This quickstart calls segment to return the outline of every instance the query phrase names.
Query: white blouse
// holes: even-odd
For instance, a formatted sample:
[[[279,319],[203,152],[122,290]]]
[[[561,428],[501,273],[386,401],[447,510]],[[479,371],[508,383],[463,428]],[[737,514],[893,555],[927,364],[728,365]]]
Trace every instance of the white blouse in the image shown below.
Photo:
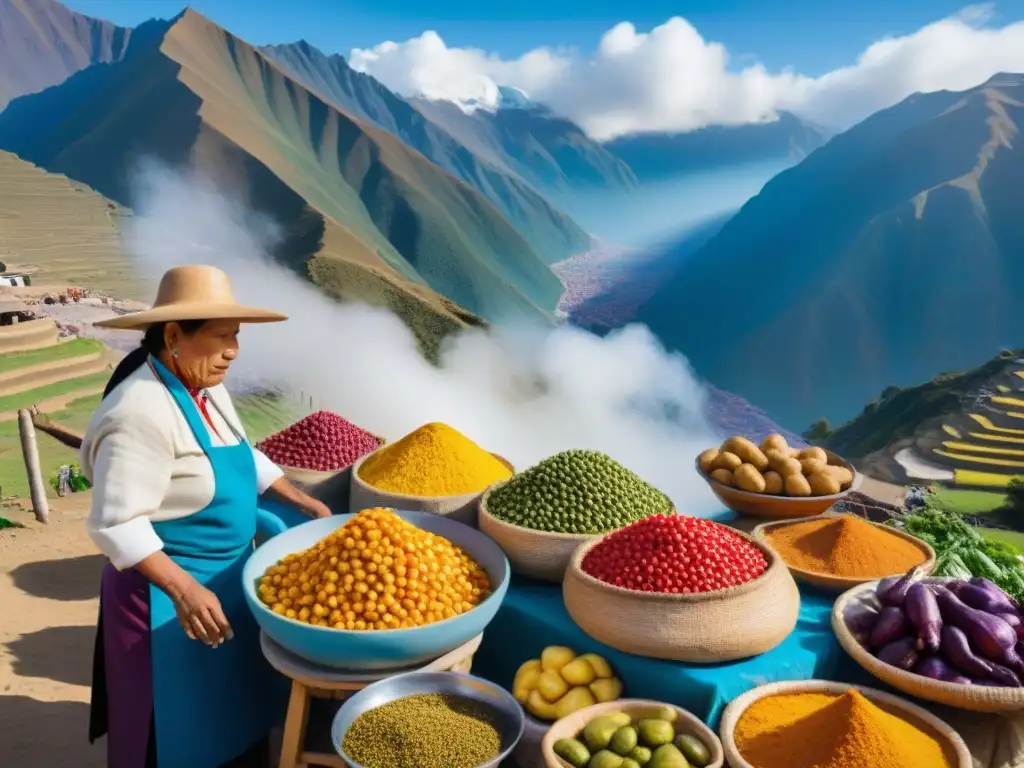
[[[214,496],[213,470],[171,394],[147,364],[127,377],[99,406],[87,430],[81,449],[81,468],[93,485],[92,510],[86,526],[92,539],[118,570],[131,567],[164,547],[151,522],[183,518],[206,508]],[[213,402],[208,410],[216,432],[203,420],[214,446],[238,445],[234,430],[244,436],[244,429],[225,388],[221,385],[205,390]],[[262,494],[284,474],[263,453],[253,448],[257,477],[257,492]]]

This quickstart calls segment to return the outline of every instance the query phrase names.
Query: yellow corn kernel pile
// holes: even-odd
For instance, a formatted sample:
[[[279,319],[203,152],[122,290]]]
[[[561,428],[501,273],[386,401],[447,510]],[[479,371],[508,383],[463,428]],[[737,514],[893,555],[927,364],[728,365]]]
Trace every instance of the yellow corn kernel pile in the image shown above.
[[[492,590],[486,572],[458,547],[443,538],[417,528],[388,509],[376,508],[363,511],[305,552],[290,555],[268,569],[260,579],[257,591],[261,600],[277,614],[313,625],[348,630],[381,630],[422,626],[467,612],[480,603]]]

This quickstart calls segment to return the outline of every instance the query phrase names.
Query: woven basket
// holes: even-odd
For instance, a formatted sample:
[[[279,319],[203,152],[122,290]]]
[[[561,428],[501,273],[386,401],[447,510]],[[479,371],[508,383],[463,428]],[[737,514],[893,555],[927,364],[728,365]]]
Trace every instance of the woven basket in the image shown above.
[[[555,722],[548,730],[541,743],[541,749],[545,768],[573,768],[572,765],[555,755],[553,748],[556,741],[563,738],[573,738],[592,720],[596,717],[614,712],[623,712],[635,719],[656,708],[669,707],[676,710],[678,717],[675,724],[677,732],[692,734],[705,744],[710,753],[711,761],[706,768],[722,768],[724,761],[723,746],[717,735],[693,714],[674,705],[655,701],[634,699],[625,699],[595,705],[581,709]]]
[[[479,528],[502,548],[509,560],[513,572],[537,579],[561,583],[574,551],[580,544],[599,538],[601,534],[574,534],[539,531],[505,522],[493,516],[487,509],[487,501],[492,491],[501,486],[503,482],[493,486],[484,493],[479,502]]]
[[[786,563],[795,580],[834,594],[838,594],[861,584],[872,582],[888,576],[903,575],[904,570],[897,574],[888,574],[866,578],[842,577],[801,569]],[[936,553],[929,544],[903,531],[891,526],[865,521],[891,534],[909,541],[920,549],[925,560],[920,567],[921,576],[925,576],[931,573],[936,563]],[[826,514],[818,516],[778,522],[764,523],[755,527],[752,533],[754,538],[770,546],[767,536],[773,530],[786,526],[804,523],[810,520],[825,519],[835,519],[836,515]]]
[[[361,466],[374,452],[359,459],[352,467],[349,503],[349,512],[354,513],[370,508],[383,507],[398,509],[405,511],[417,511],[449,517],[476,528],[478,501],[486,489],[475,493],[456,496],[436,497],[416,496],[386,492],[372,487],[360,479],[359,472]],[[491,454],[514,473],[515,469],[511,463],[497,454]]]
[[[691,595],[650,593],[624,589],[603,582],[583,572],[581,565],[584,557],[601,539],[581,545],[574,553],[563,584],[564,601],[570,616],[589,636],[617,650],[642,656],[695,663],[714,663],[750,657],[766,652],[781,643],[794,629],[799,614],[800,600],[798,589],[783,561],[770,548],[739,531],[734,532],[761,550],[768,562],[767,571],[752,581],[729,589]]]
[[[1024,709],[1024,688],[993,687],[974,685],[964,685],[936,680],[905,671],[880,661],[861,645],[848,628],[843,618],[845,610],[854,602],[864,602],[873,594],[878,581],[855,587],[844,593],[835,601],[832,614],[832,628],[843,649],[863,668],[879,679],[895,688],[918,698],[962,709],[983,712],[1015,711]],[[934,581],[948,581],[952,579],[930,579]]]
[[[820,693],[841,695],[852,689],[857,690],[881,709],[914,725],[927,733],[943,745],[946,759],[952,768],[973,768],[972,757],[963,739],[951,728],[936,716],[922,708],[893,695],[870,688],[820,680],[783,682],[763,685],[746,692],[731,702],[724,711],[720,725],[720,733],[726,761],[731,768],[757,768],[742,757],[737,749],[734,737],[735,728],[744,712],[756,701],[764,697],[779,694]]]
[[[348,511],[352,469],[353,464],[340,470],[324,472],[283,465],[279,466],[288,480],[299,489],[323,502],[334,511]],[[387,444],[385,438],[374,435],[380,448]]]
[[[796,497],[754,493],[719,483],[703,472],[699,465],[699,457],[694,461],[697,474],[706,481],[718,499],[729,509],[739,514],[776,519],[783,519],[818,516],[860,486],[862,477],[851,463],[831,451],[825,450],[829,464],[844,467],[853,473],[853,480],[849,488],[837,494],[825,496]]]

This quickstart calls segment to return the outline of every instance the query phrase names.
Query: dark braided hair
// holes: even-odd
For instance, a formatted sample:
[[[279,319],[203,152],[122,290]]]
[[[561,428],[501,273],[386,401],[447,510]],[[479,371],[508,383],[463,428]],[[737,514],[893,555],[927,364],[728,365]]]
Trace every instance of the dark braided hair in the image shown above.
[[[113,390],[133,373],[144,365],[150,355],[157,356],[165,348],[164,334],[167,323],[157,323],[148,327],[139,346],[123,358],[116,367],[103,392],[103,398],[107,397]],[[193,335],[205,324],[206,320],[185,320],[177,321],[183,332],[189,336]]]

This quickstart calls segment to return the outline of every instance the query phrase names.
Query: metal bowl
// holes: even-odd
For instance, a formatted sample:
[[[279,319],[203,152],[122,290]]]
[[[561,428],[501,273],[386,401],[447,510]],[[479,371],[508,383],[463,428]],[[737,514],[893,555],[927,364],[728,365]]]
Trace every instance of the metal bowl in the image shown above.
[[[499,754],[492,760],[482,764],[477,768],[496,768],[513,750],[523,735],[526,719],[522,708],[510,693],[494,683],[474,676],[451,672],[414,672],[388,678],[369,686],[345,701],[333,720],[331,734],[336,751],[350,768],[366,768],[346,754],[342,746],[345,734],[354,721],[365,712],[399,699],[418,694],[447,694],[481,703],[497,713],[500,719],[501,745]]]
[[[364,631],[349,631],[306,624],[274,614],[256,595],[256,584],[267,568],[286,556],[309,548],[355,516],[347,514],[312,520],[277,535],[259,546],[246,563],[242,574],[245,598],[260,628],[282,647],[304,659],[327,667],[356,671],[391,670],[429,662],[460,646],[483,632],[498,610],[509,585],[510,570],[507,558],[497,544],[475,529],[453,520],[437,515],[396,510],[401,517],[421,529],[445,538],[460,547],[488,573],[492,587],[492,593],[472,610],[449,619],[423,626],[400,629]]]

